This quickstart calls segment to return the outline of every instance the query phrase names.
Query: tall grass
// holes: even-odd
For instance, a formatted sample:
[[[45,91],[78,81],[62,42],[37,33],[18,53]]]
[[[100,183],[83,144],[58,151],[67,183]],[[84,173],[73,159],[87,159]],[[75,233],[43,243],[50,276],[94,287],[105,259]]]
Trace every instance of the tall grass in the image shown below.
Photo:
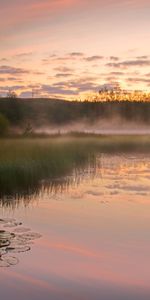
[[[146,136],[144,137],[85,137],[82,136],[78,137],[74,137],[42,139],[10,139],[0,140],[0,198],[14,196],[26,195],[37,191],[37,189],[42,181],[47,180],[51,182],[55,179],[70,174],[75,169],[82,168],[91,161],[94,164],[96,154],[104,152],[115,152],[146,151],[150,151],[150,138]]]
[[[22,140],[6,140],[0,141],[1,145],[0,150],[0,194],[1,196],[5,194],[6,196],[13,195],[20,195],[18,194],[34,191],[41,180],[48,179],[52,180],[54,178],[63,176],[69,173],[78,166],[83,166],[88,159],[90,153],[86,148],[85,144],[81,143],[61,140],[35,140],[26,139]]]

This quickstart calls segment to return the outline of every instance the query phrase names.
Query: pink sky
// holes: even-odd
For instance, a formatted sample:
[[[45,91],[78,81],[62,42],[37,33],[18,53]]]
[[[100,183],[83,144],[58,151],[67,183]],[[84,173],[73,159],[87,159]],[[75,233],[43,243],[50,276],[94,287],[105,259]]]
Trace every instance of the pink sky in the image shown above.
[[[119,83],[123,88],[130,89],[141,89],[150,91],[150,35],[149,31],[150,25],[150,4],[149,0],[104,0],[93,0],[90,4],[88,0],[45,0],[41,1],[37,0],[4,0],[0,0],[0,38],[1,42],[0,59],[0,94],[5,95],[9,89],[15,90],[20,96],[30,96],[33,88],[40,96],[54,96],[76,98],[83,94],[97,91],[105,84],[110,84]]]

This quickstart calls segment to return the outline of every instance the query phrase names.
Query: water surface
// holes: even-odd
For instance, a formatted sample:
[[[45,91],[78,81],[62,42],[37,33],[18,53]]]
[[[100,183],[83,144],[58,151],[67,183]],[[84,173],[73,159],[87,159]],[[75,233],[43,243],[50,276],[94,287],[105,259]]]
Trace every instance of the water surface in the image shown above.
[[[7,251],[6,257],[12,257],[4,262],[12,262],[12,264],[0,264],[0,284],[1,298],[9,300],[27,299],[38,300],[85,300],[89,299],[98,300],[128,300],[146,300],[150,299],[150,240],[149,236],[150,230],[150,155],[147,153],[131,152],[125,153],[121,152],[115,153],[97,153],[96,164],[88,166],[78,172],[74,172],[57,181],[52,185],[56,188],[41,187],[39,193],[25,196],[21,199],[14,201],[14,205],[5,205],[7,201],[1,201],[0,216],[0,245],[5,246],[0,248],[1,252],[6,247],[18,249]],[[5,241],[11,239],[9,246],[1,244]]]

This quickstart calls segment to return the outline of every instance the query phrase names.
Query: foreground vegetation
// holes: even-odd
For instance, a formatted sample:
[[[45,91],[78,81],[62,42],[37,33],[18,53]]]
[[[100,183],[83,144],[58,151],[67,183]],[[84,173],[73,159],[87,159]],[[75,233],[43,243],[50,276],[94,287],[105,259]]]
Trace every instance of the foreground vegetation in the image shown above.
[[[57,178],[65,175],[69,173],[77,166],[82,166],[87,160],[90,153],[90,148],[86,150],[86,144],[81,143],[81,144],[76,141],[72,141],[52,139],[35,139],[5,140],[0,141],[1,146],[0,149],[0,195],[2,198],[4,194],[6,196],[17,195],[24,195],[32,193],[36,191],[38,185],[41,181],[46,179],[53,180]]]
[[[95,164],[95,160],[97,153],[105,153],[103,152],[112,153],[114,152],[119,153],[121,152],[150,151],[150,137],[146,136],[140,137],[130,137],[126,136],[122,137],[99,137],[92,137],[82,137],[74,138],[76,137],[37,139],[0,139],[0,197],[1,199],[5,198],[27,196],[34,193],[37,193],[42,186],[55,185],[59,184],[59,181],[55,180],[71,174],[73,170],[83,170],[86,165],[92,164],[92,168]]]

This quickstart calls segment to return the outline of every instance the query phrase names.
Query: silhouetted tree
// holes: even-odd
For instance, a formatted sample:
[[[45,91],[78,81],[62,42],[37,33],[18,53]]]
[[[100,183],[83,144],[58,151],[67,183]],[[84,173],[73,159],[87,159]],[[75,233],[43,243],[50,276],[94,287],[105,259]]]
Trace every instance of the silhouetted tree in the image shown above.
[[[14,99],[18,98],[17,97],[17,95],[15,91],[11,91],[11,89],[7,94],[7,98]]]

